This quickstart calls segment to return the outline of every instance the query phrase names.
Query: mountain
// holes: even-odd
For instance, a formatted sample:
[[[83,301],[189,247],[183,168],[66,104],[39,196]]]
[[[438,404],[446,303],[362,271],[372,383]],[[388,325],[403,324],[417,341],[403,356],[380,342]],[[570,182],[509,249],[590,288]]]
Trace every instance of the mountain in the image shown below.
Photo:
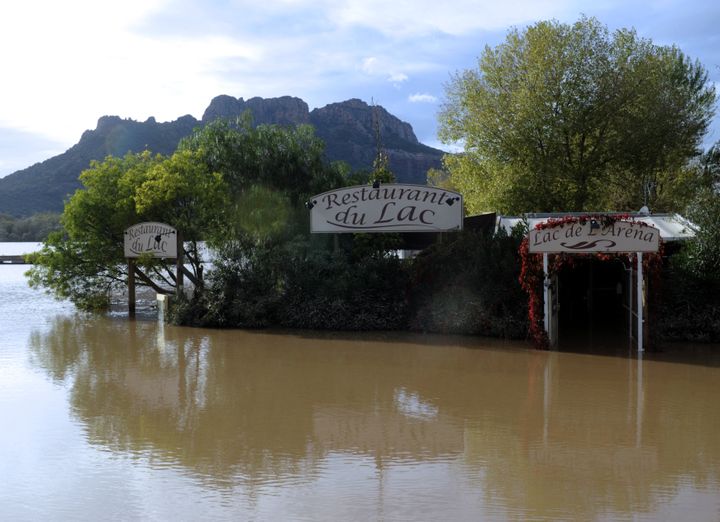
[[[314,125],[317,135],[325,141],[327,160],[344,160],[356,169],[370,169],[376,154],[376,130],[379,126],[381,142],[389,157],[390,167],[399,182],[425,184],[427,169],[440,167],[443,152],[420,143],[409,124],[398,119],[379,106],[370,106],[361,100],[353,99],[309,111],[308,105],[301,99],[289,96],[265,99],[257,97],[246,100],[222,95],[212,100],[199,121],[188,114],[170,122],[159,123],[153,118],[140,122],[115,116],[104,116],[99,119],[96,129],[84,131],[79,142],[64,153],[0,179],[0,212],[20,217],[42,212],[60,212],[66,199],[80,187],[78,176],[94,160],[101,160],[109,155],[121,156],[127,153],[147,150],[166,155],[173,153],[179,141],[197,127],[219,118],[234,118],[250,110],[256,125],[265,124],[295,125],[308,124]]]

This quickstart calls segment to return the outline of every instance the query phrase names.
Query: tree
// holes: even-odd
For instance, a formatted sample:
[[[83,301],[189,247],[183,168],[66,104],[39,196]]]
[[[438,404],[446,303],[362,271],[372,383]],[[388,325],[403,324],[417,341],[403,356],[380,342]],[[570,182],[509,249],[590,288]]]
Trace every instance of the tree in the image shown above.
[[[310,195],[343,185],[345,178],[341,166],[327,164],[323,157],[323,144],[309,127],[286,129],[275,126],[252,127],[246,118],[235,127],[225,122],[216,122],[194,132],[169,158],[147,152],[92,163],[81,175],[82,186],[66,204],[61,220],[63,229],[49,237],[41,251],[33,256],[34,267],[28,272],[31,285],[46,288],[60,298],[69,298],[81,309],[94,309],[108,306],[110,293],[126,283],[127,271],[123,250],[123,233],[131,225],[145,221],[162,221],[174,226],[183,234],[185,255],[198,288],[202,287],[203,261],[197,242],[205,239],[218,249],[235,240],[244,245],[254,241],[257,246],[286,239],[309,228],[305,202]],[[140,285],[175,287],[173,270],[158,260],[141,258],[138,263],[150,277],[141,279]]]
[[[269,231],[274,235],[284,232],[290,235],[309,229],[308,218],[304,204],[311,195],[344,185],[348,171],[344,164],[326,162],[324,155],[324,142],[315,135],[312,126],[305,125],[289,128],[273,125],[252,126],[251,115],[247,113],[236,121],[217,120],[198,130],[179,144],[179,151],[189,151],[199,156],[209,171],[219,173],[228,184],[230,199],[230,214],[216,242],[235,239],[244,234],[257,232],[265,240]],[[261,223],[260,219],[267,219],[268,223]]]
[[[177,153],[168,158],[144,152],[139,154],[129,154],[122,158],[108,157],[102,162],[95,162],[79,176],[84,188],[78,190],[66,204],[61,218],[62,230],[51,234],[40,251],[32,256],[33,267],[28,273],[31,286],[46,288],[57,297],[70,299],[81,309],[98,309],[108,306],[110,293],[127,282],[127,270],[123,248],[124,231],[131,225],[144,221],[164,221],[180,230],[186,239],[187,258],[196,278],[201,278],[201,261],[196,244],[210,227],[221,221],[227,190],[220,176],[207,171],[203,162],[186,152]],[[157,260],[142,258],[139,263],[146,273],[152,274],[153,278],[142,279],[140,283],[159,289],[158,283],[174,286],[172,270]]]
[[[697,182],[699,189],[693,201],[688,205],[687,214],[690,220],[697,225],[696,236],[686,244],[676,263],[701,280],[710,281],[720,284],[720,142],[719,141],[700,157],[695,167]],[[715,299],[716,295],[711,296]]]
[[[669,340],[686,340],[710,342],[720,342],[720,308],[717,297],[720,292],[720,141],[690,165],[689,170],[694,173],[698,189],[685,214],[696,226],[695,237],[683,243],[678,253],[671,256],[662,283],[662,301],[657,322],[661,336]]]
[[[24,218],[18,218],[5,214],[0,213],[0,241],[41,241],[47,238],[50,232],[60,229],[60,214],[50,213],[40,213]]]
[[[584,17],[572,25],[545,20],[523,30],[511,29],[502,45],[485,48],[475,69],[456,74],[446,87],[447,98],[440,113],[440,137],[445,143],[462,142],[465,153],[446,156],[445,163],[453,185],[463,192],[470,211],[496,210],[501,212],[631,210],[647,203],[656,210],[673,210],[673,191],[684,191],[682,168],[696,153],[714,112],[715,90],[701,64],[690,60],[674,46],[657,46],[647,39],[639,38],[634,30],[622,29],[612,34],[595,19]]]

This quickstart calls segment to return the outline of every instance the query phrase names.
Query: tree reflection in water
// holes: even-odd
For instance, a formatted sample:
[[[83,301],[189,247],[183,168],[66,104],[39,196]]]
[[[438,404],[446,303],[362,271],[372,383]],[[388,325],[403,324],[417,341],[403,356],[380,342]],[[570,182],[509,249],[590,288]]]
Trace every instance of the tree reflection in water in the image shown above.
[[[251,493],[266,484],[309,484],[328,472],[327,461],[334,456],[372,458],[381,489],[389,488],[383,474],[399,465],[414,471],[421,482],[424,468],[442,462],[452,467],[457,481],[424,485],[438,495],[460,494],[483,498],[483,502],[529,518],[568,514],[587,520],[612,513],[654,512],[683,486],[720,495],[720,413],[719,369],[715,367],[623,358],[533,351],[495,341],[401,335],[281,333],[187,329],[146,322],[74,317],[57,319],[48,333],[31,337],[32,360],[56,381],[70,383],[72,409],[93,444],[150,461],[151,465],[179,467],[218,487],[245,486]]]

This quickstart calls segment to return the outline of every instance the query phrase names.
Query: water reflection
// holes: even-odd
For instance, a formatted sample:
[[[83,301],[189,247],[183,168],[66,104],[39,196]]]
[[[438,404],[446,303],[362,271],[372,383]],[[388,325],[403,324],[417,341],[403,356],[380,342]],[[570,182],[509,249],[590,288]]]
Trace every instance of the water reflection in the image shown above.
[[[113,452],[134,455],[148,466],[178,468],[219,489],[241,486],[249,499],[268,488],[319,488],[329,478],[336,483],[333,493],[340,504],[377,488],[373,504],[389,518],[387,509],[402,503],[402,513],[430,519],[427,502],[455,502],[450,510],[458,518],[483,513],[485,518],[592,519],[624,517],[633,512],[655,517],[664,506],[679,502],[683,488],[710,494],[709,509],[720,510],[719,368],[657,361],[522,350],[499,343],[469,346],[479,340],[442,339],[445,347],[402,336],[359,335],[353,340],[332,335],[284,334],[184,329],[150,323],[59,317],[48,331],[31,335],[31,360],[57,382],[68,383],[72,412],[82,424],[89,442]],[[313,495],[293,500],[313,512]],[[358,471],[371,462],[368,474]]]

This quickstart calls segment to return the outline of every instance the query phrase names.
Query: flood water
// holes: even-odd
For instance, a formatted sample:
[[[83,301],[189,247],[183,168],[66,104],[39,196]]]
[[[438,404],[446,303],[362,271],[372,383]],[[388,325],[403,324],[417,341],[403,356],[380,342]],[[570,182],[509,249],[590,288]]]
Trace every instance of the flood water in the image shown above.
[[[101,318],[77,314],[72,307],[26,288],[21,266],[0,266],[0,520],[512,520],[653,520],[720,521],[720,349],[691,348],[690,355],[607,356],[528,350],[528,345],[475,338],[390,334],[220,331],[170,327],[149,319],[130,321],[121,315]]]

